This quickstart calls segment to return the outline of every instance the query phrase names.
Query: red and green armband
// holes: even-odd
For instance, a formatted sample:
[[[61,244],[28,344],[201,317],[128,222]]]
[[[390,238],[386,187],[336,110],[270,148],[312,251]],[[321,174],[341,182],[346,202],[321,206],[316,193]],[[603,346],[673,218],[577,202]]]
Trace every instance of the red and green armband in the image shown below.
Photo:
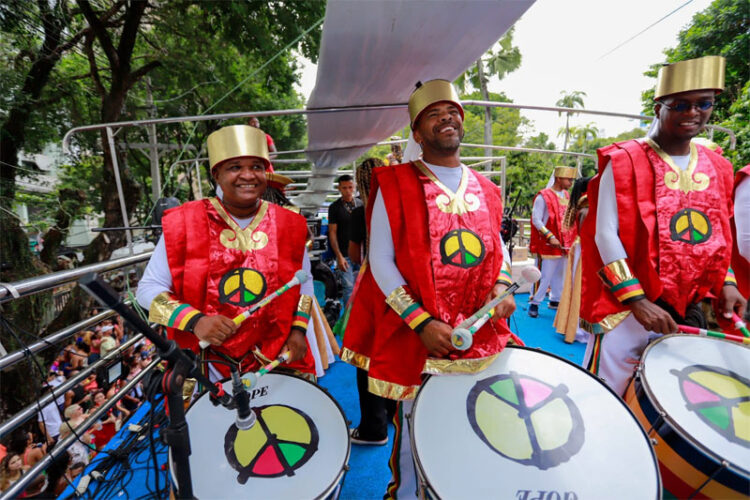
[[[298,328],[306,333],[310,319],[312,307],[312,297],[305,295],[301,295],[291,326]]]
[[[153,299],[149,311],[149,321],[180,330],[192,333],[195,326],[200,318],[206,316],[195,308],[188,304],[179,301],[167,292],[162,292]]]
[[[737,282],[735,274],[732,268],[730,267],[727,272],[726,276],[724,280],[724,286],[729,285],[737,287]]]
[[[500,272],[496,280],[496,284],[502,284],[507,286],[511,286],[513,282],[512,273],[511,267],[509,263],[504,261],[501,268]]]
[[[386,303],[405,321],[410,328],[419,333],[433,318],[421,305],[413,299],[406,286],[401,286],[392,291],[386,299]]]
[[[638,300],[645,298],[645,293],[639,281],[632,273],[625,259],[621,259],[610,263],[599,270],[598,274],[604,284],[617,299],[621,304],[629,304]]]

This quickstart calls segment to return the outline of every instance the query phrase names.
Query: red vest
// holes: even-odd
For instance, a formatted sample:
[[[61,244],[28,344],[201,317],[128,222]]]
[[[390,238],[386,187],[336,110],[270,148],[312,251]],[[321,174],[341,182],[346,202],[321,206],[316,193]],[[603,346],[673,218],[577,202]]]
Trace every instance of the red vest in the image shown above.
[[[305,219],[277,205],[264,201],[251,224],[242,231],[215,198],[190,202],[167,212],[163,222],[164,239],[176,298],[210,315],[221,314],[231,319],[290,280],[302,266],[307,230]],[[243,371],[256,368],[252,355],[244,357],[257,347],[266,358],[273,359],[278,355],[290,332],[292,319],[300,297],[299,286],[283,294],[245,320],[234,335],[220,346],[211,349],[238,360],[244,359]],[[182,347],[199,352],[198,339],[193,334],[170,328],[167,333]],[[299,370],[313,372],[314,361],[309,350],[304,360],[288,366]]]
[[[732,268],[734,272],[741,295],[746,298],[750,297],[750,262],[740,255],[736,239],[736,230],[734,217],[732,217],[731,225],[732,235],[734,239],[732,259]],[[736,189],[740,182],[750,175],[750,165],[748,165],[738,171],[735,176],[734,189]],[[734,191],[733,198],[734,200]]]
[[[370,200],[379,192],[385,203],[394,244],[396,265],[407,283],[414,298],[434,317],[451,325],[456,325],[480,308],[492,290],[502,264],[502,252],[499,235],[502,213],[501,194],[494,184],[469,169],[464,198],[472,210],[462,214],[444,212],[439,207],[449,211],[448,196],[414,163],[377,168],[374,172]],[[364,272],[352,302],[352,309],[344,337],[344,347],[351,355],[348,360],[361,367],[369,368],[369,378],[405,387],[419,386],[428,355],[418,335],[385,302],[385,298],[368,267]],[[451,352],[450,359],[484,358],[502,350],[511,335],[504,320],[489,323],[475,334],[473,345],[469,350]],[[372,208],[370,203],[367,208],[367,220],[369,225]]]
[[[572,246],[577,234],[575,226],[567,230],[563,230],[563,221],[570,195],[566,190],[564,193],[565,201],[562,203],[560,198],[552,188],[547,188],[540,191],[537,196],[542,196],[546,204],[548,215],[548,219],[545,226],[558,240],[563,246],[568,249]],[[562,250],[552,247],[548,242],[547,238],[541,234],[535,226],[531,223],[530,251],[539,255],[550,256],[559,256],[563,255]]]
[[[610,315],[627,310],[603,285],[597,274],[603,265],[595,240],[599,184],[599,176],[608,163],[612,162],[617,197],[619,236],[628,257],[629,266],[643,288],[648,299],[652,301],[662,297],[682,315],[687,304],[701,300],[710,292],[717,295],[723,285],[731,255],[729,216],[732,210],[732,166],[725,158],[705,147],[696,144],[698,159],[691,181],[701,184],[708,178],[708,185],[686,193],[678,189],[666,189],[667,181],[674,185],[671,170],[655,151],[644,142],[633,140],[614,144],[598,150],[600,174],[591,179],[587,190],[591,209],[581,228],[582,262],[586,262],[582,269],[581,319],[595,324]]]

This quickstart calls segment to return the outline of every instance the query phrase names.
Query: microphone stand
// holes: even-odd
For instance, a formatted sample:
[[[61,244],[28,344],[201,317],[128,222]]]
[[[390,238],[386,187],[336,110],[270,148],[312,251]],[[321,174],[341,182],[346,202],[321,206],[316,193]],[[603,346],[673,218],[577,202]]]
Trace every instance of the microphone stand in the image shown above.
[[[230,409],[235,407],[234,401],[201,373],[194,353],[180,349],[175,340],[167,340],[151,328],[132,308],[125,304],[115,291],[94,273],[88,273],[79,280],[80,286],[103,305],[115,311],[123,317],[128,324],[147,338],[156,346],[160,357],[168,361],[168,368],[162,376],[162,387],[166,396],[169,421],[169,425],[164,431],[165,440],[171,451],[177,485],[177,498],[194,499],[189,459],[191,452],[188,426],[185,417],[185,411],[182,394],[185,379],[189,377],[194,378],[205,387],[224,406]]]

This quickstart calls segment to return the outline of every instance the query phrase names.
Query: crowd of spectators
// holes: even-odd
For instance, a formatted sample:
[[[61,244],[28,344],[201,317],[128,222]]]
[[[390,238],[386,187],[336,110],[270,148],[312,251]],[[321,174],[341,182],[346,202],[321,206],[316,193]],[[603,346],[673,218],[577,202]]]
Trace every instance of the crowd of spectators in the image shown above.
[[[21,497],[55,498],[86,466],[90,461],[110,440],[140,405],[145,397],[140,383],[123,396],[92,426],[85,432],[78,428],[91,414],[120,392],[125,384],[152,362],[153,345],[145,339],[125,350],[108,363],[95,370],[86,378],[65,392],[55,391],[56,398],[41,409],[37,416],[36,426],[23,426],[0,444],[0,491],[5,491],[39,461],[60,441],[72,434],[76,435],[76,441],[28,487]],[[47,370],[47,376],[41,388],[42,396],[118,348],[131,334],[123,324],[122,317],[103,320],[91,330],[79,332],[76,338],[62,348]],[[99,311],[94,310],[91,315],[96,315]]]

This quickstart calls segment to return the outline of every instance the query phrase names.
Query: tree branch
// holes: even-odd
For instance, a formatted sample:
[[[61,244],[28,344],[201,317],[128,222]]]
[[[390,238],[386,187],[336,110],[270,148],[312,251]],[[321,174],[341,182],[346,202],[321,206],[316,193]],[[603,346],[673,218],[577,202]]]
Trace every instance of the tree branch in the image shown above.
[[[85,38],[84,50],[88,59],[91,77],[97,91],[101,97],[106,96],[106,90],[102,83],[99,73],[93,49],[93,34],[88,34]]]
[[[120,62],[118,54],[106,29],[103,23],[94,11],[88,0],[77,0],[79,6],[94,33],[110,63],[111,68],[114,70],[119,67]]]
[[[130,72],[131,59],[142,17],[148,4],[148,0],[132,0],[128,6],[125,15],[125,19],[121,34],[117,51],[119,60],[122,65],[122,68],[126,74]]]
[[[132,86],[134,84],[142,77],[155,68],[161,66],[161,61],[152,61],[142,66],[128,75],[128,86]]]

